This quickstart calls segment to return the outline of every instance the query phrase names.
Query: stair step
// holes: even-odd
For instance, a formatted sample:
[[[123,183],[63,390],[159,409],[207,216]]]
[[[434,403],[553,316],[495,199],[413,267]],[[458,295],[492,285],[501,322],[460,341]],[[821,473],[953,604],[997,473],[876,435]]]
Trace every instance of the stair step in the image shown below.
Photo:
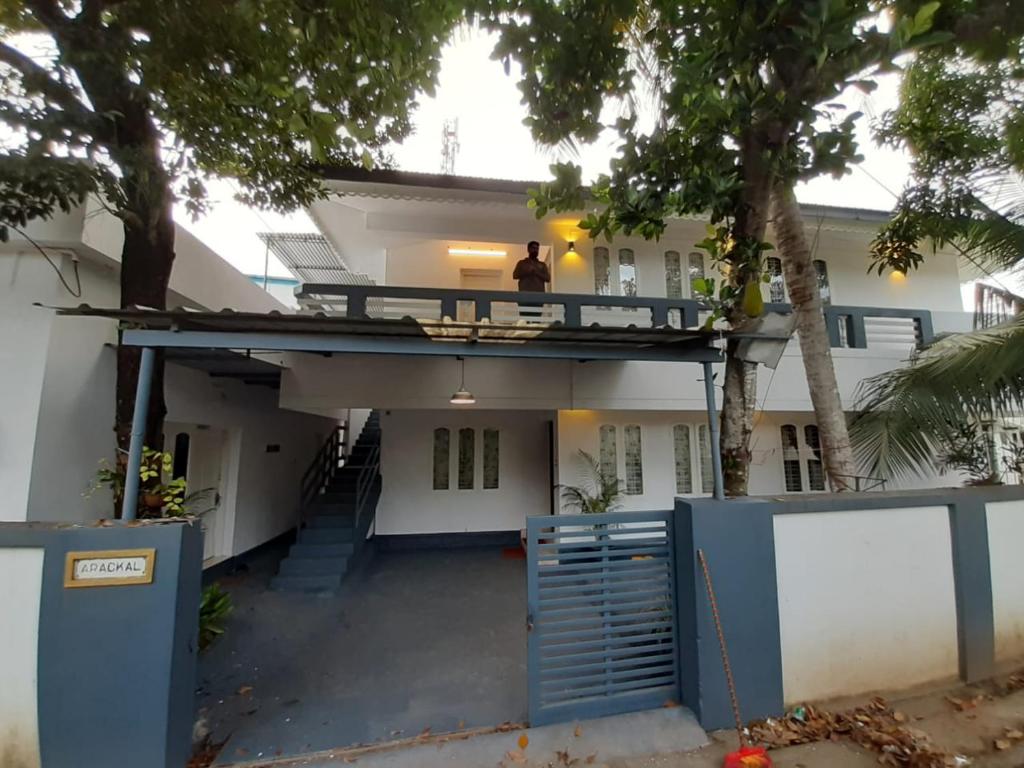
[[[298,543],[291,545],[288,558],[331,558],[348,557],[353,553],[354,547],[351,539],[345,542],[324,544]]]
[[[351,530],[354,525],[354,515],[347,515],[338,514],[336,515],[315,515],[309,518],[306,522],[306,529],[346,529]]]
[[[298,558],[291,556],[281,561],[279,575],[286,576],[345,575],[349,558],[347,556],[335,557]]]
[[[353,528],[307,527],[301,530],[298,537],[298,543],[303,545],[344,544],[352,541]]]
[[[271,589],[280,591],[311,592],[331,592],[338,589],[342,578],[341,574],[322,574],[320,575],[279,575],[274,577],[271,582]]]
[[[354,505],[352,501],[344,502],[326,502],[314,503],[308,507],[305,516],[307,519],[319,516],[351,516],[354,511]]]

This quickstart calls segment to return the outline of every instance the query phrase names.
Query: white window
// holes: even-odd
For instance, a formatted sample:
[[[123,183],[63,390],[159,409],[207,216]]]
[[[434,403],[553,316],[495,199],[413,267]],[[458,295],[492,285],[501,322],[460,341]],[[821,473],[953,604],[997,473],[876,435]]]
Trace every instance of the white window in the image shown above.
[[[801,492],[803,489],[797,428],[793,425],[787,424],[780,427],[782,449],[783,471],[786,492]]]
[[[777,257],[768,257],[766,260],[766,271],[770,278],[769,287],[769,301],[772,303],[786,303],[786,295],[784,279],[782,268],[781,259]]]
[[[433,490],[448,490],[450,486],[450,473],[449,469],[450,457],[450,431],[444,427],[433,430]]]
[[[701,489],[703,493],[710,494],[714,492],[714,476],[708,427],[705,423],[698,426],[698,439],[700,455],[700,467]]]
[[[680,252],[673,250],[667,250],[664,254],[664,258],[666,282],[666,298],[683,298],[683,282]]]
[[[692,454],[691,445],[691,433],[690,426],[685,424],[678,424],[673,426],[673,438],[674,448],[676,493],[683,494],[689,494],[693,492]]]
[[[619,250],[619,279],[621,296],[634,297],[638,295],[638,284],[634,250],[625,248]]]
[[[623,430],[624,437],[625,469],[625,493],[629,495],[643,495],[642,449],[641,430],[640,425],[626,425]]]
[[[499,431],[495,429],[483,429],[483,489],[497,489],[499,485]]]
[[[601,295],[638,296],[638,291],[637,273],[634,250],[626,248],[620,249],[614,259],[606,247],[594,247],[593,256],[594,280],[595,295]]]
[[[693,282],[698,279],[704,280],[705,276],[704,259],[702,252],[690,252],[688,255],[688,284],[692,297],[693,293]]]
[[[602,478],[608,480],[618,478],[618,468],[616,438],[616,427],[612,425],[602,425],[599,430],[599,467]]]
[[[609,251],[606,247],[595,247],[593,251],[594,278],[595,284],[595,294],[601,296],[611,295],[611,267]]]
[[[831,294],[827,266],[826,261],[819,259],[813,261],[816,272],[819,293],[823,305],[827,306],[831,304]]]
[[[819,431],[817,425],[806,425],[804,428],[805,444],[810,451],[810,455],[807,460],[808,486],[811,491],[826,491]]]
[[[467,427],[459,430],[458,437],[458,489],[463,490],[470,490],[474,489],[475,465],[475,433],[473,429]]]

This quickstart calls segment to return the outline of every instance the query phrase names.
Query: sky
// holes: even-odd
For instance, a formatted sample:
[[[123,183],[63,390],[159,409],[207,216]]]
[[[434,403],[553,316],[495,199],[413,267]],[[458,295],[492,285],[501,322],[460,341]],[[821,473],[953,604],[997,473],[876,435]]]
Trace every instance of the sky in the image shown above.
[[[520,103],[515,67],[507,76],[500,62],[489,59],[494,40],[484,32],[467,30],[445,49],[436,97],[422,98],[414,119],[414,133],[393,150],[398,169],[437,173],[440,169],[443,122],[447,119],[458,118],[460,147],[454,170],[460,175],[541,181],[549,178],[548,165],[559,160],[579,161],[588,180],[606,170],[614,151],[613,136],[605,135],[592,145],[582,148],[577,158],[537,146],[523,122],[524,108]],[[304,211],[286,216],[248,208],[234,201],[235,187],[231,182],[211,182],[211,210],[198,221],[192,221],[182,206],[176,212],[177,220],[241,271],[251,274],[263,274],[266,251],[256,232],[312,232],[317,230]],[[889,210],[904,180],[909,166],[903,153],[876,147],[869,136],[867,121],[861,120],[858,138],[866,161],[843,179],[819,178],[797,190],[801,202]],[[872,118],[895,104],[897,81],[889,76],[871,96],[854,90],[841,101]],[[269,275],[288,276],[287,271],[270,255]]]

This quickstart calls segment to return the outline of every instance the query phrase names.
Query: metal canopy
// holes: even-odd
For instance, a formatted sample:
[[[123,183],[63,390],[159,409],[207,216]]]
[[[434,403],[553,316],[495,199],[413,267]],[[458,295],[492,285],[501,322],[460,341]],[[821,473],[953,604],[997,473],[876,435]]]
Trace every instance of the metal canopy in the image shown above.
[[[279,390],[282,367],[242,352],[220,349],[167,348],[165,355],[166,361],[206,373],[214,378],[229,378],[239,380],[246,384],[267,386]]]
[[[711,344],[722,334],[690,329],[617,327],[568,327],[561,324],[527,324],[501,325],[484,322],[421,321],[411,319],[364,319],[317,315],[207,311],[98,308],[82,305],[76,308],[58,308],[60,315],[104,317],[121,321],[123,345],[181,349],[295,351],[318,353],[356,353],[610,360],[652,360],[686,362],[716,362],[722,359],[721,351]]]
[[[320,281],[339,282],[339,276],[349,272],[347,264],[324,236],[318,233],[274,233],[265,232],[256,234],[270,250],[301,282],[315,282]]]

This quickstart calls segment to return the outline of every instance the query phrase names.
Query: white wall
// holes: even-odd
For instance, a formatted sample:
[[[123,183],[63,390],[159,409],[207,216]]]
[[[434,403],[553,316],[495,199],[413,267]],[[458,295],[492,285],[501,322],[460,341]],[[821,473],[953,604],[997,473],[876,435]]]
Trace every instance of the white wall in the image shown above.
[[[1022,570],[1021,545],[1024,540],[1024,501],[990,502],[986,504],[989,539],[995,630],[995,652],[997,661],[1007,661],[1024,656],[1024,574]]]
[[[376,517],[377,535],[521,530],[527,515],[546,514],[550,508],[550,478],[547,423],[555,414],[473,411],[395,411],[382,413],[382,463],[383,491]],[[433,490],[433,430],[445,426],[450,430],[450,490]],[[475,478],[473,490],[459,490],[458,485],[458,430],[465,427],[475,428]],[[482,490],[482,463],[483,431],[486,427],[499,429],[499,489]]]
[[[37,682],[40,607],[44,553],[42,548],[19,547],[15,548],[0,548],[0,583],[17,586],[0,590],[0,612],[4,628],[3,652],[0,656],[0,723],[0,758],[5,766],[20,768],[39,768],[41,764],[38,721]]]
[[[784,697],[787,703],[901,688],[951,677],[958,674],[957,626],[948,509],[944,506],[918,508],[776,515],[774,520],[783,672]]]
[[[594,361],[583,363],[565,360],[467,358],[466,383],[478,398],[479,406],[492,409],[540,409],[705,410],[702,367],[694,364],[654,362]],[[456,358],[388,355],[336,355],[330,358],[299,354],[286,356],[291,371],[283,381],[282,400],[289,407],[304,410],[356,407],[403,408],[443,408],[460,381]],[[767,411],[812,412],[800,350],[795,341],[790,344],[776,372],[760,367],[758,375],[758,403]],[[833,351],[841,397],[848,408],[853,406],[857,387],[863,378],[902,366],[908,354],[897,350],[864,350],[842,349]],[[715,365],[720,380],[723,367]],[[352,370],[360,370],[360,376],[351,376]]]
[[[204,373],[169,364],[167,371],[168,421],[206,426],[227,430],[228,473],[225,479],[224,506],[228,513],[224,522],[229,528],[230,551],[219,553],[224,556],[241,553],[288,530],[296,521],[300,479],[320,445],[335,424],[329,419],[278,409],[275,391],[264,387],[248,386],[235,381],[211,378]],[[279,452],[267,452],[267,445],[280,445]]]

